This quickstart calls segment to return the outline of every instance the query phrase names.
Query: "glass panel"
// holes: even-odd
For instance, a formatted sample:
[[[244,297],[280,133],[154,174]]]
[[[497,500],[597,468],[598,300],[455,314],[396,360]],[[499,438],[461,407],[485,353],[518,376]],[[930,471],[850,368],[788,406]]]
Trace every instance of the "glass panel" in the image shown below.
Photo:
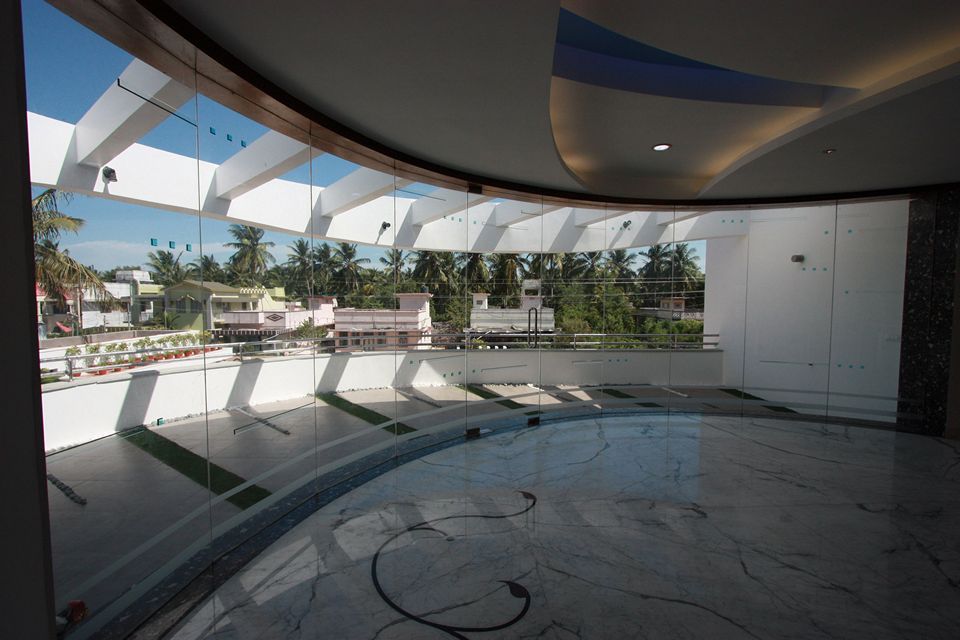
[[[44,422],[56,611],[65,610],[71,600],[83,600],[90,615],[71,637],[86,638],[163,581],[185,560],[205,551],[210,541],[208,513],[218,488],[208,484],[200,297],[190,287],[176,286],[192,274],[192,258],[200,254],[195,80],[191,71],[171,78],[97,37],[45,3],[27,3],[24,12],[36,251],[39,266],[37,287]],[[170,437],[172,430],[190,428],[191,446],[182,446]],[[45,175],[42,166],[58,168]]]
[[[897,418],[901,324],[903,308],[909,200],[842,204],[837,207],[836,257],[833,272],[833,294],[829,378],[829,398],[828,415],[832,418],[864,420],[893,424]]]
[[[696,226],[702,230],[698,236],[706,238],[696,247],[699,255],[702,247],[702,263],[704,272],[703,299],[703,350],[712,352],[701,354],[708,366],[709,376],[700,381],[700,388],[685,391],[690,395],[696,395],[700,409],[706,413],[741,415],[743,408],[744,344],[747,291],[747,267],[751,210],[725,210],[702,213],[696,220]]]
[[[314,388],[314,312],[310,307],[312,247],[308,236],[312,222],[311,151],[302,132],[297,139],[268,129],[228,107],[201,96],[198,122],[201,175],[210,180],[202,227],[206,251],[198,261],[205,316],[217,349],[207,354],[206,388],[211,485],[224,488],[212,504],[210,519],[213,529],[213,574],[218,583],[232,574],[242,554],[228,552],[250,539],[313,493],[316,474],[316,421]],[[177,429],[171,436],[189,448],[191,434],[187,429]],[[209,611],[213,617],[223,614],[218,605],[230,607],[229,598],[220,598]]]
[[[705,277],[703,269],[706,244],[702,239],[710,221],[701,217],[711,213],[696,211],[673,211],[673,241],[669,256],[671,276],[671,294],[669,300],[662,300],[658,311],[670,337],[671,347],[669,383],[665,388],[671,412],[713,412],[733,400],[736,406],[740,400],[722,391],[723,354],[715,349],[716,339],[704,336]]]
[[[745,414],[778,417],[799,413],[811,416],[826,415],[830,352],[831,305],[833,298],[833,272],[836,225],[835,205],[754,211],[751,220],[748,265],[743,403]]]

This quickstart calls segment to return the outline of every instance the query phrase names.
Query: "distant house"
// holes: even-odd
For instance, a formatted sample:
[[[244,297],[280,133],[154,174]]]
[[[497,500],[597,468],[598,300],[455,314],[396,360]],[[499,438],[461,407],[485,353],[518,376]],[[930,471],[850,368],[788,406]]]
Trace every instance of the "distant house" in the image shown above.
[[[235,287],[215,282],[200,282],[193,280],[186,280],[165,288],[163,292],[164,308],[171,316],[170,328],[197,330],[208,328],[221,328],[255,323],[260,314],[285,313],[287,309],[283,287],[266,288],[262,287]],[[244,314],[251,311],[254,315]]]
[[[307,304],[306,308],[295,302],[285,302],[282,308],[242,310],[238,311],[224,311],[221,317],[220,329],[224,335],[254,335],[262,337],[273,336],[293,331],[307,321],[311,322],[314,327],[334,326],[334,313],[338,303],[335,296],[311,296],[306,299]]]
[[[432,342],[432,324],[429,302],[433,295],[429,293],[397,293],[396,297],[398,301],[398,309],[362,309],[337,307],[334,311],[335,324],[334,329],[336,351],[391,349],[429,349]]]
[[[508,308],[490,307],[487,293],[472,293],[473,305],[471,309],[469,331],[476,333],[490,333],[504,336],[526,334],[529,328],[532,331],[536,325],[540,333],[555,331],[554,309],[542,306],[541,280],[523,280],[520,308]]]

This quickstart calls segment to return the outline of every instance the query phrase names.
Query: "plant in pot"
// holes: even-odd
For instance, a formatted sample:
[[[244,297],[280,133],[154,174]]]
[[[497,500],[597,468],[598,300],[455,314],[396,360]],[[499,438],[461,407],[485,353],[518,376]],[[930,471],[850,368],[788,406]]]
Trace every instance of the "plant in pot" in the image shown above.
[[[101,345],[94,343],[86,345],[85,352],[88,356],[84,358],[84,363],[87,368],[92,368],[98,366],[100,359],[99,354],[101,350]],[[106,370],[99,370],[93,373],[96,375],[101,375],[105,374]]]
[[[68,359],[67,369],[72,372],[78,361],[73,358],[81,354],[81,350],[77,345],[66,348],[65,355]],[[72,377],[79,377],[80,373],[78,372],[72,373]]]
[[[135,363],[140,363],[145,359],[146,355],[144,352],[148,349],[151,343],[150,339],[145,337],[138,340],[133,343],[133,347],[137,352],[131,360]]]
[[[172,352],[168,351],[170,344],[170,336],[163,336],[158,338],[157,337],[156,345],[162,349],[162,351],[158,353],[158,359],[167,359],[172,358]]]
[[[119,371],[119,368],[109,368],[116,363],[118,359],[114,354],[118,349],[119,344],[113,343],[104,345],[103,350],[106,354],[103,359],[103,363],[109,367],[105,370],[108,372],[113,371]]]
[[[208,330],[205,330],[200,333],[200,341],[203,346],[204,350],[208,352],[216,349],[210,345],[212,344],[213,338],[212,332]]]
[[[175,348],[174,353],[175,358],[183,358],[185,355],[184,351],[181,348],[183,344],[183,334],[178,334],[171,337],[171,341],[172,345]]]
[[[117,351],[123,355],[117,355],[117,363],[122,364],[129,364],[131,360],[129,354],[125,353],[125,352],[129,351],[129,346],[127,342],[121,342],[117,344]]]

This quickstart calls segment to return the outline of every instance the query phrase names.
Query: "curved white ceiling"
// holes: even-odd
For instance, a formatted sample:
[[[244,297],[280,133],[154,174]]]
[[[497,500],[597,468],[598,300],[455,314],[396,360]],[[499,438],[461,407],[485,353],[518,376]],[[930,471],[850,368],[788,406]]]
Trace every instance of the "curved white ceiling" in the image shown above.
[[[240,60],[290,94],[328,116],[401,152],[478,176],[552,189],[643,199],[741,199],[852,192],[960,181],[960,167],[946,150],[960,146],[960,128],[954,121],[960,88],[960,2],[879,2],[863,0],[831,3],[749,1],[732,5],[703,0],[672,3],[623,1],[596,3],[578,0],[489,0],[471,3],[374,1],[321,3],[293,0],[280,4],[169,0],[168,4]],[[649,93],[641,82],[628,91],[588,80],[556,76],[555,56],[561,11],[570,11],[615,41],[619,38],[737,76],[749,75],[747,83],[805,83],[805,92],[824,84],[823,99],[786,106],[741,99],[739,104],[714,98],[716,88],[688,83],[681,96]],[[654,155],[648,147],[657,142],[673,142],[673,150]],[[826,161],[821,151],[828,146],[839,151]],[[671,65],[653,65],[670,76]],[[597,70],[584,57],[587,75]]]

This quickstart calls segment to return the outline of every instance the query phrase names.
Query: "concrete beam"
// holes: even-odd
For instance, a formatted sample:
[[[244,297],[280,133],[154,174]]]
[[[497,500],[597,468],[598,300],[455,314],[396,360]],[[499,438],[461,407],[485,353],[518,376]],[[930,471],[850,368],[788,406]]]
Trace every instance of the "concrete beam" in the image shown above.
[[[367,168],[360,168],[321,191],[318,204],[320,215],[324,217],[332,217],[340,215],[397,189],[412,184],[411,180],[399,179],[392,175]]]
[[[532,203],[510,202],[506,202],[497,204],[491,218],[492,223],[498,227],[508,227],[512,225],[527,221],[533,218],[561,209],[562,207],[558,205],[543,206]]]
[[[630,213],[630,211],[597,209],[578,209],[575,209],[575,226],[580,227],[586,227],[616,217]]]
[[[447,216],[467,209],[471,206],[488,201],[492,197],[476,194],[471,194],[444,188],[440,188],[417,200],[411,205],[410,213],[412,225],[424,225],[443,218]]]
[[[658,224],[664,226],[705,215],[714,212],[710,209],[701,210],[667,211],[657,212]]]
[[[216,197],[231,200],[247,192],[304,164],[310,160],[310,146],[271,130],[228,159],[216,169],[213,186]]]
[[[109,87],[77,123],[75,133],[75,161],[79,164],[101,167],[112,160],[169,117],[170,113],[151,101],[162,104],[171,110],[176,110],[195,95],[194,91],[136,59],[122,73],[117,82]]]

